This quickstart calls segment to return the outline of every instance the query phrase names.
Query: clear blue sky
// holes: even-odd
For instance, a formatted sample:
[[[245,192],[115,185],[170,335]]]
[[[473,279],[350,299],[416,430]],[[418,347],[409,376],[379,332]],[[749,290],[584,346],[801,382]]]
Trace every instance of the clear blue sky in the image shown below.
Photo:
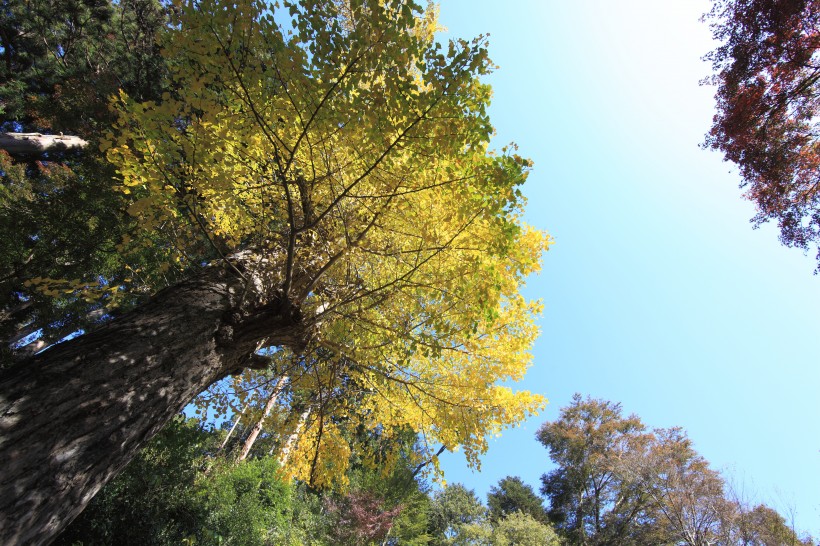
[[[483,497],[491,485],[506,475],[517,475],[537,489],[540,475],[550,469],[547,451],[533,439],[540,423],[554,418],[575,392],[622,403],[625,413],[636,413],[651,427],[684,426],[699,451],[718,469],[726,470],[755,492],[757,499],[783,510],[790,505],[796,510],[797,527],[820,536],[820,367],[818,361],[820,282],[812,256],[780,246],[773,226],[753,230],[748,221],[755,209],[740,197],[738,172],[714,153],[699,149],[713,113],[713,89],[697,85],[711,70],[700,58],[712,48],[709,31],[698,19],[710,6],[706,0],[540,0],[500,2],[441,0],[441,21],[450,36],[467,38],[489,32],[491,57],[501,67],[489,80],[495,88],[491,114],[497,133],[497,147],[514,140],[536,165],[526,187],[529,223],[551,232],[557,244],[544,256],[543,273],[529,281],[527,294],[546,303],[533,365],[522,387],[546,394],[552,403],[544,413],[492,442],[480,473],[470,473],[461,454],[442,456],[447,481],[465,483]]]

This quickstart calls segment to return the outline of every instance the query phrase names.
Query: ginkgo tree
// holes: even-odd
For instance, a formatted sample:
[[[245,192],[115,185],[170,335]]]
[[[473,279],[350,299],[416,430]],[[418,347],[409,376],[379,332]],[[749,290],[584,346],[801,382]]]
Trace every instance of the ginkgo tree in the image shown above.
[[[486,448],[486,438],[542,407],[544,398],[499,383],[522,378],[528,365],[539,305],[520,296],[525,276],[536,271],[550,238],[523,223],[521,187],[532,165],[511,146],[495,153],[488,145],[493,132],[486,110],[492,90],[479,79],[492,69],[484,38],[435,43],[436,12],[402,0],[265,2],[204,0],[174,3],[173,19],[162,42],[169,74],[161,100],[139,102],[122,92],[110,102],[118,118],[100,145],[119,174],[114,183],[127,198],[137,227],[117,247],[124,256],[163,241],[164,267],[194,272],[122,317],[4,371],[0,381],[0,453],[6,465],[0,498],[2,542],[12,544],[46,540],[64,526],[161,426],[205,388],[228,375],[267,367],[272,347],[303,356],[301,382],[321,408],[288,459],[292,475],[321,484],[346,463],[345,420],[389,431],[410,428],[423,434],[429,446],[461,447],[472,464]],[[201,247],[204,239],[217,260],[203,261]],[[39,279],[31,285],[50,289],[55,279]],[[69,287],[83,291],[82,279],[71,279]]]

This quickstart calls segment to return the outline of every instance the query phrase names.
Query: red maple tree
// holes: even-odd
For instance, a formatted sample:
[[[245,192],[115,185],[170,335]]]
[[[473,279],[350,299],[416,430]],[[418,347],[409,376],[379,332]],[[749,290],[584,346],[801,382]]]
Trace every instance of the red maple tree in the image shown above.
[[[778,222],[782,244],[807,250],[820,247],[820,123],[820,0],[715,0],[712,10],[704,17],[711,22],[714,38],[723,44],[707,56],[716,72],[711,81],[719,87],[716,94],[717,111],[704,145],[723,152],[726,159],[738,165],[747,197],[756,203],[758,210],[752,221],[757,225],[769,221]],[[818,250],[818,270],[820,270],[820,250]]]
[[[385,500],[367,491],[354,491],[337,500],[330,499],[326,500],[326,510],[336,518],[336,524],[333,533],[339,544],[363,545],[384,540],[392,527],[395,519],[403,511],[403,506],[399,505],[389,510],[384,508]]]

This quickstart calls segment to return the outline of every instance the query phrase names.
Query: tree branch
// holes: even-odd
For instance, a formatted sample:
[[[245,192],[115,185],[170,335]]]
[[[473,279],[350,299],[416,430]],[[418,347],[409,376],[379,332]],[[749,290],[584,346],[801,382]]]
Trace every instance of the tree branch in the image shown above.
[[[12,155],[34,155],[38,156],[48,152],[62,151],[66,151],[85,148],[89,143],[78,136],[58,135],[45,135],[38,133],[0,133],[0,150],[4,150]]]

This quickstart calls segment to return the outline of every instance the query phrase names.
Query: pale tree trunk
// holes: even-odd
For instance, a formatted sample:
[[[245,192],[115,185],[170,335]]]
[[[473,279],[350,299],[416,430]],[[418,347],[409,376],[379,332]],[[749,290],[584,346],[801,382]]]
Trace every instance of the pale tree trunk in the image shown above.
[[[36,332],[41,328],[32,322],[22,326],[19,328],[17,328],[15,333],[12,337],[7,340],[3,342],[10,348],[12,348],[18,343],[27,337]]]
[[[51,338],[41,336],[32,340],[27,344],[18,348],[14,358],[20,360],[30,357],[46,347],[60,340],[60,338]],[[3,343],[7,344],[8,348],[15,349],[17,345],[27,337],[38,331],[41,327],[32,322],[17,329],[14,335]],[[86,314],[86,323],[92,323],[101,319],[105,314],[105,309],[96,309]]]
[[[99,489],[120,470],[154,434],[200,392],[214,382],[245,367],[262,367],[268,360],[253,355],[256,341],[267,336],[272,345],[301,346],[307,335],[299,315],[290,305],[275,299],[251,311],[242,307],[236,294],[243,294],[247,283],[221,267],[211,267],[194,278],[160,292],[147,303],[95,331],[53,347],[0,373],[0,544],[6,546],[49,543],[80,512]]]
[[[248,404],[245,404],[242,409],[240,413],[237,417],[234,423],[228,432],[225,438],[219,447],[218,452],[221,452],[226,446],[232,434],[237,427],[242,417],[248,406]]]
[[[291,435],[288,438],[279,458],[279,463],[280,467],[284,467],[288,462],[292,451],[297,441],[302,428],[304,427],[312,410],[311,406],[308,406],[301,415],[298,423]]]
[[[40,155],[47,152],[58,151],[64,151],[85,148],[89,143],[78,136],[58,135],[45,135],[38,133],[0,133],[0,150],[4,150],[13,155]]]
[[[265,420],[275,404],[280,393],[288,379],[287,376],[282,376],[272,391],[266,403],[261,416],[252,429],[244,443],[243,448],[237,460],[242,461],[246,459],[251,449],[262,430]]]

